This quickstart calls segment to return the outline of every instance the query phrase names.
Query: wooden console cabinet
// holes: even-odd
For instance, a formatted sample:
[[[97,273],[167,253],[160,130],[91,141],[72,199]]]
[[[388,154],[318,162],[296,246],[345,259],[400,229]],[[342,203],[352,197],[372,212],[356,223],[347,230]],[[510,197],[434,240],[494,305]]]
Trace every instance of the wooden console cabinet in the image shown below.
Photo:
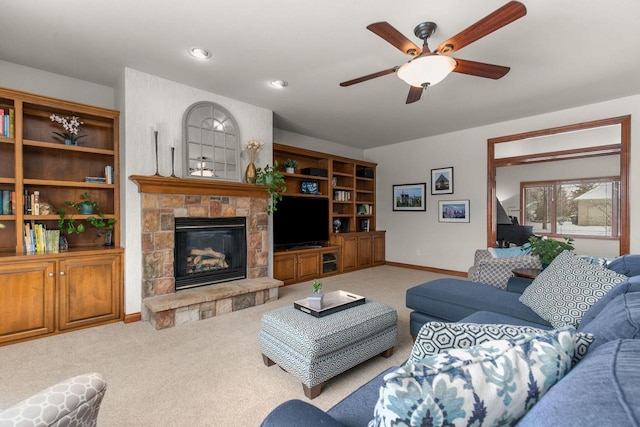
[[[336,233],[331,235],[331,243],[342,247],[342,271],[347,272],[359,269],[382,265],[385,263],[385,231],[374,231],[376,232],[344,233]]]
[[[285,285],[316,279],[318,278],[340,273],[340,248],[337,246],[326,246],[328,247],[279,251],[274,253],[274,278],[283,281]]]
[[[0,135],[0,189],[4,203],[0,212],[0,292],[0,345],[123,319],[123,250],[120,246],[119,139],[119,112],[111,110],[0,88],[0,111],[10,117],[10,131]],[[65,252],[30,251],[25,238],[25,230],[35,225],[51,230],[59,229],[57,209],[65,209],[76,223],[85,225],[85,233],[68,235],[69,250]],[[79,202],[85,191],[89,193],[106,220],[115,220],[112,236],[113,246],[105,246],[105,232],[91,226],[87,220],[91,216],[73,211],[65,202]],[[52,114],[63,117],[77,116],[81,123],[77,145],[67,145],[56,137],[54,132],[65,133],[63,126],[50,120]],[[35,194],[39,195],[41,211],[29,208]],[[108,168],[113,169],[112,180],[98,183],[95,177],[104,178]]]

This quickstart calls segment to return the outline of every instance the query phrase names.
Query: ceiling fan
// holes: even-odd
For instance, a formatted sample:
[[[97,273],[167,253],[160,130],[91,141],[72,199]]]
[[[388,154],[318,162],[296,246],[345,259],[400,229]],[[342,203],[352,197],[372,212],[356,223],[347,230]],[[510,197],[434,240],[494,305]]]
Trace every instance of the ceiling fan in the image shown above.
[[[423,22],[415,27],[414,34],[423,41],[422,50],[387,22],[379,22],[368,25],[368,29],[404,53],[414,57],[405,64],[340,83],[340,86],[345,87],[397,72],[398,77],[411,85],[406,102],[408,104],[418,101],[426,88],[436,84],[445,78],[450,72],[454,72],[492,79],[499,79],[508,73],[509,67],[453,58],[447,56],[489,34],[526,15],[526,7],[518,1],[511,1],[439,45],[435,51],[431,52],[428,46],[428,38],[435,32],[437,25],[433,22]]]

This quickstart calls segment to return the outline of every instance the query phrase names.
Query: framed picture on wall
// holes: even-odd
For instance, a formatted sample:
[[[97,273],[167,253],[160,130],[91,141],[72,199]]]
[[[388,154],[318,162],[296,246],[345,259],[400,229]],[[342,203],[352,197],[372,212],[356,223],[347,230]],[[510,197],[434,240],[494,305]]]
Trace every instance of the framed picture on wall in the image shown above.
[[[445,167],[447,168],[431,169],[431,195],[444,194],[453,194],[454,190],[453,189],[454,182],[453,181],[453,167]]]
[[[393,185],[393,211],[426,211],[426,206],[425,194],[426,192],[426,183],[418,183],[414,184]]]
[[[470,217],[469,200],[448,200],[446,201],[439,201],[438,218],[439,222],[470,222]]]

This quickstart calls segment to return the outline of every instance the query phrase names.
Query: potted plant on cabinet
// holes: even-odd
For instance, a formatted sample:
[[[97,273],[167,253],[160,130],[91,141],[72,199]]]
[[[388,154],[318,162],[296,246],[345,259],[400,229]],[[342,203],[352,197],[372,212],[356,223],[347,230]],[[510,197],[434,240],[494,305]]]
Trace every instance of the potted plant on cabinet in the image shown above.
[[[283,165],[285,168],[285,172],[288,173],[294,173],[296,168],[298,167],[298,162],[294,160],[290,159],[286,159],[283,163]]]
[[[275,160],[273,167],[268,165],[263,168],[257,168],[256,175],[255,185],[260,185],[264,187],[270,196],[270,200],[267,207],[267,212],[269,215],[277,209],[276,206],[278,201],[282,200],[282,195],[286,190],[284,177],[278,169],[278,164]]]
[[[322,309],[323,299],[324,295],[322,292],[322,282],[316,279],[312,280],[312,289],[313,293],[309,295],[307,299],[308,301],[309,307],[318,310]]]

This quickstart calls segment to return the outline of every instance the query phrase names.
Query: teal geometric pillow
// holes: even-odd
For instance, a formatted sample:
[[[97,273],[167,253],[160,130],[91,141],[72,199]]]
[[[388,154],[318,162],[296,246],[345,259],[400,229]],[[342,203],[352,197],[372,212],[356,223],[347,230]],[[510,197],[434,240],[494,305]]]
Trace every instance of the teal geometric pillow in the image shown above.
[[[413,346],[409,361],[417,362],[425,357],[440,353],[446,350],[454,348],[465,348],[493,340],[512,338],[524,333],[542,333],[546,331],[536,327],[496,324],[454,323],[435,322],[427,322],[420,330]],[[574,365],[586,355],[590,345],[596,339],[593,334],[579,332],[575,334],[576,344],[576,349],[573,360]]]
[[[617,284],[629,278],[599,265],[591,264],[568,251],[564,251],[554,259],[550,265],[540,273],[521,295],[519,301],[530,308],[537,314],[556,328],[568,325],[577,327],[587,310]]]
[[[575,351],[575,329],[569,327],[564,329],[519,335],[514,338],[491,341],[464,349],[451,349],[439,354],[427,357],[417,362],[409,362],[385,376],[373,418],[368,427],[387,426],[402,426],[513,425],[558,381],[571,370],[571,360]]]

